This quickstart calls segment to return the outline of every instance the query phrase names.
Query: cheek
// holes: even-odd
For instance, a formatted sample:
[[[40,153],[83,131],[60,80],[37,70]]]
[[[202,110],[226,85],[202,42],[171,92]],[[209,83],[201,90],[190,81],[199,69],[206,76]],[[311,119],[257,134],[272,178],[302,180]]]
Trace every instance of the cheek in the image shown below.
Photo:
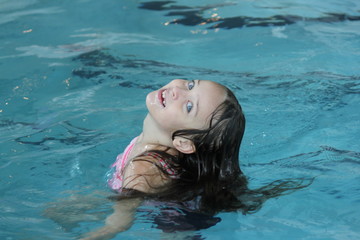
[[[158,117],[157,119],[162,127],[168,131],[170,131],[170,132],[182,129],[187,128],[183,118],[177,114],[170,114],[172,113],[164,115]]]

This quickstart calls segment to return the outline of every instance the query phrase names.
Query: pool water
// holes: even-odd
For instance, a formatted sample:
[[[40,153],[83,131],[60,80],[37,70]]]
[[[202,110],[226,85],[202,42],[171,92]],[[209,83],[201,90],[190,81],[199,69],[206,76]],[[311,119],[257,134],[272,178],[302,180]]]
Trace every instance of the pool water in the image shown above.
[[[308,188],[288,195],[267,201],[261,210],[254,214],[220,213],[216,217],[222,220],[211,227],[187,232],[165,233],[156,226],[152,213],[159,211],[159,207],[142,206],[138,211],[134,225],[127,231],[118,235],[116,239],[257,239],[360,239],[360,2],[355,0],[309,1],[282,0],[254,1],[164,1],[66,0],[60,1],[38,0],[0,0],[0,144],[0,238],[9,240],[18,239],[74,239],[102,225],[102,221],[111,211],[111,204],[104,196],[111,193],[106,185],[106,174],[116,156],[141,129],[146,110],[144,102],[147,93],[175,78],[215,80],[232,88],[244,108],[247,119],[247,127],[240,154],[241,166],[254,188],[279,179],[292,178],[316,178]],[[46,211],[53,202],[70,202],[63,219],[49,218]],[[86,221],[75,218],[85,211],[87,215]]]

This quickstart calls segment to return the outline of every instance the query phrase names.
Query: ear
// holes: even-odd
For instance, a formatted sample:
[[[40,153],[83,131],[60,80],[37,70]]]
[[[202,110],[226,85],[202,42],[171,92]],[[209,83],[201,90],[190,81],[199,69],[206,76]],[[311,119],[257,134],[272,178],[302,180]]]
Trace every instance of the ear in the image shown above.
[[[195,152],[196,150],[195,146],[192,140],[187,139],[182,137],[175,137],[175,139],[173,141],[173,145],[178,151],[183,153],[186,154],[190,154]]]

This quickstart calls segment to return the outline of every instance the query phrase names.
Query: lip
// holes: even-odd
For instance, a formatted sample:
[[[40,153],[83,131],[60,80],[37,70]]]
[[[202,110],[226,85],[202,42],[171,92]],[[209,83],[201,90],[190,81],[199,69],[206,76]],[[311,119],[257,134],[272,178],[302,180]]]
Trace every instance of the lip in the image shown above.
[[[163,106],[163,101],[162,94],[165,90],[166,92],[166,89],[163,89],[159,90],[157,95],[159,103],[159,105],[163,108],[165,108],[164,104]]]

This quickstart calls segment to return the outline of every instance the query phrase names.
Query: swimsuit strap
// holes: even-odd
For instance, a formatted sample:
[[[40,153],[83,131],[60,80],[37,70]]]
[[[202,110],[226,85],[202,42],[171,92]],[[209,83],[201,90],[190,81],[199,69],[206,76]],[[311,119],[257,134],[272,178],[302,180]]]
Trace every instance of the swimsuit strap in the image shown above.
[[[115,167],[116,165],[116,168],[121,170],[122,169],[125,167],[128,160],[128,158],[135,144],[138,137],[135,137],[125,149],[123,153],[118,155],[116,160],[112,167]]]
[[[118,155],[115,162],[111,167],[115,168],[115,171],[112,178],[108,182],[109,186],[114,190],[120,191],[122,187],[123,181],[123,171],[126,165],[129,160],[129,156],[135,144],[138,137],[135,137],[126,148],[123,153]]]
[[[128,160],[128,158],[136,142],[137,138],[136,136],[127,147],[124,152],[122,158],[121,165],[121,169],[125,169],[124,168]]]
[[[172,178],[178,178],[178,174],[176,170],[170,167],[167,161],[163,159],[161,155],[157,153],[153,152],[147,152],[143,154],[146,156],[150,156],[156,159],[162,166],[165,170],[170,176]]]

